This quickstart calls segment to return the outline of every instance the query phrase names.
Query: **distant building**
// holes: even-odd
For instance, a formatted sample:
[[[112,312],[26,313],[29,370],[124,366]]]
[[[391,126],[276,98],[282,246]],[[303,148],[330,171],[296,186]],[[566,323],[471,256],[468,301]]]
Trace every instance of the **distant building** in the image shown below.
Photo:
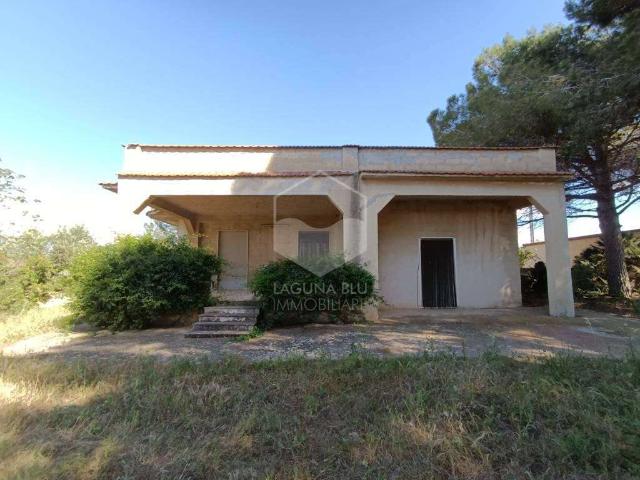
[[[569,247],[569,254],[572,264],[575,263],[575,257],[576,257],[589,247],[597,243],[600,239],[600,234],[591,234],[582,236],[572,237],[568,239]],[[536,262],[541,261],[546,262],[545,242],[542,241],[524,244],[521,247],[527,250],[533,252],[535,256],[527,261],[524,266],[527,268],[533,267]],[[634,230],[628,230],[622,233],[630,233],[634,235],[640,234],[640,229],[636,229]]]

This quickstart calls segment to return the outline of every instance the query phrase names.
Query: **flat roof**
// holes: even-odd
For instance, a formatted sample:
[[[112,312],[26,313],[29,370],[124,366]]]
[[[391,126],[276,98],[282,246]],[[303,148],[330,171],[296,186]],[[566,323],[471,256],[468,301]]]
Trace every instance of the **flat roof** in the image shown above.
[[[428,150],[474,150],[497,151],[524,150],[555,149],[551,146],[531,146],[509,147],[500,146],[490,147],[477,147],[473,146],[465,147],[445,147],[423,146],[361,145],[352,144],[342,145],[327,145],[323,146],[319,145],[217,145],[207,144],[199,145],[195,144],[191,145],[161,144],[130,143],[122,146],[126,148],[132,148],[139,147],[143,148],[174,149],[247,149],[259,150],[278,149],[338,149],[345,148],[376,149],[380,150],[389,149]]]

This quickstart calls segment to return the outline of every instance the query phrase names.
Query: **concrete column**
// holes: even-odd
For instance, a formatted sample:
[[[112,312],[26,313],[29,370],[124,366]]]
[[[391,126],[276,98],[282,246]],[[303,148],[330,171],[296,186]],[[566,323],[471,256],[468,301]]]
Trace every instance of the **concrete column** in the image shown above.
[[[331,200],[342,213],[342,224],[343,246],[344,255],[347,260],[351,260],[359,256],[364,250],[365,235],[364,234],[364,213],[366,209],[366,198],[357,191],[357,184],[352,183],[351,185],[340,186],[329,191],[329,197]],[[354,183],[358,180],[354,178]]]
[[[377,289],[379,281],[379,259],[378,261],[379,249],[378,220],[380,211],[389,203],[394,196],[393,194],[381,194],[367,199],[365,212],[363,212],[364,221],[363,230],[365,242],[363,246],[363,253],[360,257],[360,261],[375,278]],[[364,311],[365,318],[369,321],[376,321],[379,317],[378,311],[377,307],[369,306]]]
[[[538,208],[542,211],[544,218],[545,245],[549,310],[551,316],[563,316],[574,317],[575,313],[571,272],[571,259],[569,255],[569,250],[564,189],[563,184],[558,184],[557,191],[542,201]]]
[[[381,194],[369,198],[367,202],[365,219],[366,241],[364,253],[362,256],[362,260],[366,267],[375,277],[377,283],[379,279],[378,262],[379,243],[378,228],[378,217],[380,212],[393,198],[394,194]]]

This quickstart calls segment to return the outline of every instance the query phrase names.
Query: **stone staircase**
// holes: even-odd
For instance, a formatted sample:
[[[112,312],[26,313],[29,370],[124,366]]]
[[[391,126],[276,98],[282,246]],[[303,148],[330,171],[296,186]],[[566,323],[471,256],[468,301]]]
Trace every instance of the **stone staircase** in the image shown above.
[[[190,338],[226,337],[243,335],[249,333],[256,324],[259,308],[255,302],[244,302],[241,301],[230,304],[223,304],[204,308],[204,313],[200,314],[197,322],[193,324],[191,332],[185,333],[185,337]]]

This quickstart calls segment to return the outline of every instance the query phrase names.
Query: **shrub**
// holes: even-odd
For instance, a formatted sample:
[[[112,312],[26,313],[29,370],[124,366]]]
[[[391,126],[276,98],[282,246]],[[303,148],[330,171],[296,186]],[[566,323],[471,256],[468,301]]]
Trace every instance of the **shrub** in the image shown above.
[[[527,249],[521,246],[518,250],[518,254],[519,264],[520,268],[526,268],[529,263],[533,261],[538,259],[537,254],[533,251]]]
[[[84,320],[97,326],[116,330],[145,328],[151,325],[154,320],[169,315],[184,313],[206,305],[209,301],[211,276],[220,272],[221,260],[216,256],[198,248],[192,247],[184,241],[174,241],[167,239],[155,239],[148,235],[140,237],[126,236],[109,245],[94,248],[76,259],[72,267],[72,309]]]
[[[84,226],[75,226],[70,228],[62,227],[55,233],[47,235],[33,228],[15,236],[0,236],[0,312],[16,312],[67,292],[69,276],[69,267],[75,257],[96,244]]]
[[[249,285],[258,298],[269,320],[280,323],[316,321],[321,318],[346,320],[359,313],[365,305],[377,302],[379,298],[375,290],[375,277],[362,266],[354,262],[343,262],[335,257],[320,257],[316,262],[330,262],[337,267],[321,277],[318,276],[289,259],[278,260],[267,264],[258,269]]]
[[[521,268],[521,288],[523,305],[532,306],[544,305],[548,302],[547,295],[547,278],[546,265],[541,260],[535,263],[534,268]]]
[[[576,257],[572,272],[574,290],[576,294],[581,297],[594,297],[605,296],[608,292],[606,268],[606,263],[604,253],[604,244],[599,240],[596,244],[584,250],[581,254]],[[625,252],[625,261],[632,286],[637,294],[640,284],[640,236],[627,233],[623,233],[623,244]]]

